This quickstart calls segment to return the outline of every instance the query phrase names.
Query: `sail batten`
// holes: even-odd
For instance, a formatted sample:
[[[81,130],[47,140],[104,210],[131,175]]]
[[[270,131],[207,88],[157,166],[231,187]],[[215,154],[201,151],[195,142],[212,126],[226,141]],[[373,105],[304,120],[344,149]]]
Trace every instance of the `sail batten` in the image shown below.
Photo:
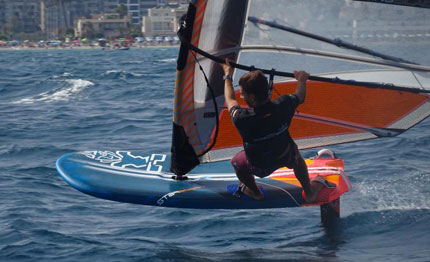
[[[260,44],[262,45],[248,45],[221,50],[217,52],[210,51],[206,52],[213,56],[220,57],[227,54],[234,52],[252,52],[256,53],[261,52],[286,53],[308,55],[327,58],[328,59],[336,59],[367,64],[379,65],[384,67],[404,69],[423,72],[430,72],[430,66],[421,65],[406,63],[392,61],[388,61],[366,57],[344,54],[333,52],[328,52],[316,50],[300,48],[291,46],[274,46],[266,45]],[[209,58],[200,55],[199,60],[204,60]]]

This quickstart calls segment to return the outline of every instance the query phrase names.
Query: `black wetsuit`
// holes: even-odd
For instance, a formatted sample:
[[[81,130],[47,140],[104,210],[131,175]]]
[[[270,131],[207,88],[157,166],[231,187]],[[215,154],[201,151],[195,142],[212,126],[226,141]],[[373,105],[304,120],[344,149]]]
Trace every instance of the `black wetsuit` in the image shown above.
[[[231,108],[230,113],[233,122],[240,134],[243,140],[246,157],[251,164],[256,167],[266,169],[272,169],[286,166],[293,168],[295,164],[297,151],[297,147],[290,135],[288,129],[296,109],[299,104],[299,99],[295,94],[281,96],[274,101],[252,109],[243,108],[236,106]]]

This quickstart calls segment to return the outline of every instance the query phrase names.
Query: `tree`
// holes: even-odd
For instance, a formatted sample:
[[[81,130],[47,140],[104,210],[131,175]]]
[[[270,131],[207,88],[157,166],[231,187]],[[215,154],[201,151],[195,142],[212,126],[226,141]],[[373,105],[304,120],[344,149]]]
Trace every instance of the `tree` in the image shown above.
[[[121,26],[117,29],[118,33],[119,31],[120,37],[124,37],[127,32],[128,34],[128,27]]]
[[[1,28],[2,34],[7,38],[9,38],[10,31],[10,27],[9,24],[3,24]]]
[[[6,34],[0,33],[0,40],[8,40],[8,36]]]
[[[120,18],[122,18],[128,14],[128,9],[126,5],[122,4],[121,4],[116,8],[116,12],[119,14]]]
[[[82,36],[86,38],[90,39],[94,38],[95,32],[94,25],[90,22],[85,22],[83,28]]]
[[[68,28],[60,27],[58,30],[58,36],[59,38],[65,40],[63,39],[70,38],[74,38],[74,29],[72,28]]]
[[[65,33],[66,35],[66,37],[73,38],[74,36],[74,29],[72,28],[67,28]]]
[[[140,27],[137,25],[133,25],[130,27],[130,31],[129,33],[133,38],[137,37],[141,37],[142,36],[142,32]]]

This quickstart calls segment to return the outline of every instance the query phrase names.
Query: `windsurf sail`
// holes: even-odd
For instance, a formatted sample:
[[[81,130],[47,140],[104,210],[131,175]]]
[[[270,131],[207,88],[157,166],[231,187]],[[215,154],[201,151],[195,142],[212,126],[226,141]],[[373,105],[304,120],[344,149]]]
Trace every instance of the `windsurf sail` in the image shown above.
[[[298,109],[290,127],[291,134],[301,149],[324,146],[381,137],[397,136],[430,116],[430,55],[427,51],[430,41],[430,10],[424,5],[413,5],[411,1],[394,1],[389,5],[373,1],[331,0],[271,0],[198,0],[191,2],[184,24],[178,32],[182,43],[179,51],[175,89],[172,146],[171,170],[180,177],[200,163],[217,161],[229,159],[242,149],[242,140],[232,124],[224,103],[224,91],[223,71],[219,63],[229,58],[236,69],[234,74],[235,84],[242,74],[253,69],[261,69],[275,80],[272,98],[294,92],[296,83],[291,72],[298,69],[310,72],[312,76],[308,84],[306,101]],[[237,96],[242,107],[247,105]]]

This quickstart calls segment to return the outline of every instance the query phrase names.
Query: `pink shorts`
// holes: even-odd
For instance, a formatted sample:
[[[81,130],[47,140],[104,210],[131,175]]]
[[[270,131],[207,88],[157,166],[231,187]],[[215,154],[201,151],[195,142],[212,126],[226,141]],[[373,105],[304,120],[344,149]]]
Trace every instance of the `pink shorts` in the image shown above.
[[[287,156],[285,160],[281,161],[278,165],[275,165],[271,167],[266,168],[262,168],[252,165],[249,161],[246,156],[245,149],[239,152],[232,158],[231,163],[237,173],[246,174],[252,174],[261,178],[268,176],[278,169],[282,167],[294,168],[297,164],[300,157],[297,146],[294,143],[294,151],[293,155]]]
[[[247,174],[252,174],[254,175],[262,178],[268,176],[276,170],[279,168],[277,167],[265,168],[261,168],[253,166],[248,160],[246,156],[246,154],[244,150],[243,150],[238,153],[232,158],[231,163],[235,169],[236,173]]]

